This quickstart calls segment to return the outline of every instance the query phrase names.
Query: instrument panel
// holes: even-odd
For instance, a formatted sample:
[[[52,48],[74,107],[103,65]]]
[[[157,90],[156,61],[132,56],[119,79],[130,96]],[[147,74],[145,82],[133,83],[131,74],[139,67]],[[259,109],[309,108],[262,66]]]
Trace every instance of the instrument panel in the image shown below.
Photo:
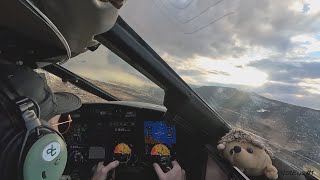
[[[116,159],[120,161],[120,164],[116,171],[116,175],[117,179],[137,178],[150,179],[157,179],[152,166],[155,156],[167,156],[173,159],[176,155],[176,139],[177,130],[175,126],[167,123],[162,120],[165,110],[160,108],[148,108],[141,106],[136,107],[117,104],[85,104],[78,110],[71,113],[73,121],[68,131],[64,135],[68,148],[68,160],[64,175],[71,177],[72,180],[83,179],[89,179],[93,173],[92,168],[99,162],[104,161],[105,165]]]
[[[194,180],[205,179],[208,154],[207,148],[203,149],[201,139],[191,133],[187,132],[180,126],[176,126],[163,121],[163,117],[165,112],[165,108],[156,108],[152,105],[144,106],[137,104],[128,104],[120,102],[109,102],[101,104],[83,104],[81,108],[75,111],[70,114],[73,120],[67,133],[63,134],[67,144],[68,152],[68,158],[65,170],[61,179],[66,180],[77,180],[90,179],[93,175],[93,169],[99,162],[104,161],[105,165],[114,160],[119,160],[120,163],[115,172],[117,180],[138,179],[158,179],[152,165],[156,161],[161,165],[167,165],[172,160],[176,159],[185,171],[187,176],[187,180]],[[240,180],[242,176],[236,172],[231,173]],[[168,166],[164,166],[163,171],[167,170],[166,167],[173,168]],[[209,149],[209,152],[216,152]]]

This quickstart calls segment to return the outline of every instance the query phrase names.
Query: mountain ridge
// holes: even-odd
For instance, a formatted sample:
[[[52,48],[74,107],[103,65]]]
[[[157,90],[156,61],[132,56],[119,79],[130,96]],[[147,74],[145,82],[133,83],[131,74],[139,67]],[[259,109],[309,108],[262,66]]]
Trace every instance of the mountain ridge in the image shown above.
[[[317,111],[320,111],[319,109],[316,109],[312,108],[299,105],[293,104],[287,102],[279,101],[281,100],[276,100],[271,98],[265,97],[254,92],[241,90],[240,88],[240,90],[236,88],[231,87],[219,86],[202,86],[200,87],[194,88],[195,91],[198,92],[198,89],[201,88],[221,88],[232,89],[238,91],[244,92],[245,93],[249,93],[256,96],[261,96],[259,97],[265,98],[271,101],[278,102],[289,105],[290,106],[295,106],[300,108],[304,108]]]

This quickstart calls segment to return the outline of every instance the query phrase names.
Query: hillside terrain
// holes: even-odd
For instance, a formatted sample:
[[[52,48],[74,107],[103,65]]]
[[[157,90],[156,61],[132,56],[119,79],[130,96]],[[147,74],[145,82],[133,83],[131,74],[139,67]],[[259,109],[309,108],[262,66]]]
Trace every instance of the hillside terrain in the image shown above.
[[[105,91],[121,100],[130,101],[135,101],[151,103],[162,105],[164,95],[163,91],[159,88],[151,87],[134,87],[127,85],[111,82],[104,82],[93,80],[89,78],[84,78]],[[88,102],[92,103],[93,102],[97,103],[106,101],[101,98],[96,96],[81,89],[68,82],[64,82],[58,77],[45,71],[39,70],[37,71],[46,75],[47,82],[51,89],[55,92],[61,91],[74,93],[80,97],[83,102]]]
[[[219,113],[227,123],[234,127],[245,129],[265,139],[275,151],[276,155],[281,158],[296,165],[298,167],[302,167],[307,164],[311,164],[319,169],[320,155],[320,111],[304,107],[294,105],[266,98],[257,94],[248,92],[240,91],[234,88],[210,86],[206,86],[195,89],[195,90],[208,105]]]

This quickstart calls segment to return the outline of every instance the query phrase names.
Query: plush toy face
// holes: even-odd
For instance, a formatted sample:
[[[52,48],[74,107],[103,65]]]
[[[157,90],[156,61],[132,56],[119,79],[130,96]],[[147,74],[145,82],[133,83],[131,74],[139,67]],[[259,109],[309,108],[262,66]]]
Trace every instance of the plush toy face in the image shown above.
[[[272,164],[270,156],[262,149],[256,146],[249,143],[241,143],[236,141],[232,141],[232,142],[221,144],[217,147],[222,153],[225,158],[233,165],[246,172],[250,174],[247,175],[259,175],[264,173],[264,170],[268,164]]]
[[[250,176],[255,176],[264,175],[270,179],[275,180],[278,178],[278,172],[276,168],[272,164],[271,157],[272,153],[270,149],[258,139],[243,130],[239,129],[232,129],[224,136],[223,136],[219,142],[220,143],[217,147],[221,154],[226,159],[234,166],[240,169],[241,171]]]

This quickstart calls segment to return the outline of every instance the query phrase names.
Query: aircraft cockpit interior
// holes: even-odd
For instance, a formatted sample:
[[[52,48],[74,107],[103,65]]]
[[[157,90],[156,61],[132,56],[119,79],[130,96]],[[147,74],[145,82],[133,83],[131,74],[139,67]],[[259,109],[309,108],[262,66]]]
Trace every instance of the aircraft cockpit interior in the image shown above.
[[[41,30],[40,34],[21,31],[9,31],[3,24],[16,28],[15,20],[27,28],[31,28],[11,11],[13,21],[0,7],[0,64],[9,62],[19,66],[27,66],[46,78],[48,86],[55,92],[63,91],[75,94],[82,100],[82,106],[78,109],[62,116],[71,116],[72,122],[59,124],[59,131],[66,144],[67,154],[66,165],[60,180],[86,180],[92,178],[97,169],[97,164],[102,161],[104,166],[116,160],[120,163],[115,169],[109,172],[106,180],[114,179],[119,180],[139,179],[152,180],[159,179],[153,163],[158,164],[165,174],[174,168],[173,161],[178,162],[185,174],[185,180],[263,180],[268,179],[277,180],[313,180],[320,179],[320,153],[319,128],[320,107],[314,100],[320,98],[320,75],[316,67],[320,67],[320,43],[319,26],[311,22],[319,22],[319,4],[312,0],[298,1],[294,3],[287,1],[262,2],[191,0],[139,0],[128,2],[124,0],[96,0],[80,1],[77,7],[69,0],[44,3],[31,0],[10,0],[8,8],[15,6],[24,7],[23,13],[27,17],[32,16],[24,11],[32,10],[32,15],[38,18],[33,25]],[[242,151],[250,155],[256,152],[247,145],[251,143],[264,155],[261,163],[271,163],[257,167],[240,167],[235,164],[242,160],[248,164],[259,161],[254,159],[237,159],[233,157]],[[229,150],[226,143],[234,143],[238,136],[222,139],[234,129],[240,129],[255,135],[261,139],[261,143],[249,138],[236,142],[244,146],[233,145]],[[59,42],[59,46],[52,46],[40,41],[51,34],[49,41]],[[37,7],[54,17],[50,21]],[[43,170],[42,180],[47,180],[46,174]],[[268,148],[263,143],[269,146],[274,152],[269,154]],[[303,30],[306,26],[311,24],[313,28]],[[62,14],[63,6],[69,10]],[[18,5],[13,5],[13,1],[22,2]],[[53,147],[45,151],[52,153]],[[23,154],[21,149],[19,164]],[[42,34],[49,29],[50,33]],[[308,18],[301,23],[303,18]]]
[[[163,116],[166,109],[160,106],[144,104],[132,106],[123,102],[121,103],[85,104],[78,110],[72,113],[73,124],[64,136],[68,145],[68,162],[65,170],[65,174],[72,179],[86,179],[92,177],[92,167],[101,161],[110,162],[114,160],[119,160],[120,164],[116,172],[116,177],[120,179],[127,179],[131,178],[136,179],[153,179],[157,177],[152,169],[152,163],[157,162],[162,163],[164,168],[169,167],[169,163],[172,159],[176,159],[177,152],[182,150],[177,148],[177,138],[184,135],[179,134],[174,124],[170,124],[164,121]]]

